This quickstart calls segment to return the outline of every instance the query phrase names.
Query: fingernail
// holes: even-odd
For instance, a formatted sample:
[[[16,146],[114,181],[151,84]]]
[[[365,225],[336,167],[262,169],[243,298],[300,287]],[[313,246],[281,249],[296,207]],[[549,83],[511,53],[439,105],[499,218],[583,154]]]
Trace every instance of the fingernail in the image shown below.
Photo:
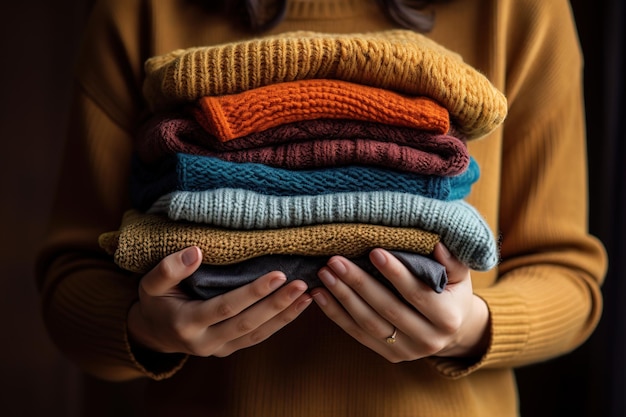
[[[336,284],[336,279],[327,269],[323,268],[318,273],[318,275],[324,284],[328,286],[332,286]]]
[[[302,294],[306,289],[294,288],[289,293],[289,297],[294,300]]]
[[[303,310],[311,303],[313,299],[310,297],[306,297],[308,298],[304,299],[297,304],[296,307],[296,311],[298,311],[298,312]]]
[[[372,262],[376,264],[378,266],[383,266],[386,264],[387,260],[385,256],[382,252],[382,251],[378,249],[374,249],[371,253]]]
[[[182,261],[185,266],[190,266],[196,262],[198,258],[198,249],[195,247],[189,247],[191,248],[187,248],[182,254],[181,257]]]
[[[346,274],[347,270],[347,269],[343,263],[344,262],[342,262],[338,260],[334,260],[328,263],[328,265],[340,276]]]
[[[316,291],[311,294],[316,303],[322,306],[324,306],[327,304],[327,300],[323,293]]]
[[[269,284],[269,286],[271,290],[275,290],[281,286],[283,285],[286,280],[286,278],[284,277],[278,277],[273,279],[272,279]]]

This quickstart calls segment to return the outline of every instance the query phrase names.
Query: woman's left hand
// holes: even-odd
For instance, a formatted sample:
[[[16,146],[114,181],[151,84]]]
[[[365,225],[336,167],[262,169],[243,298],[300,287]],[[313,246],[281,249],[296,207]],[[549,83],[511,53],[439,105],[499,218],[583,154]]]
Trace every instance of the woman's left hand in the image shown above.
[[[327,288],[315,288],[310,294],[325,314],[350,335],[391,362],[409,361],[429,356],[452,357],[479,357],[485,353],[489,342],[489,313],[485,301],[473,294],[469,268],[452,256],[442,243],[437,243],[433,257],[447,269],[448,281],[443,293],[437,293],[410,272],[399,260],[383,249],[374,249],[370,254],[370,261],[391,283],[406,300],[401,300],[376,279],[345,258],[338,256],[332,257],[318,275]]]

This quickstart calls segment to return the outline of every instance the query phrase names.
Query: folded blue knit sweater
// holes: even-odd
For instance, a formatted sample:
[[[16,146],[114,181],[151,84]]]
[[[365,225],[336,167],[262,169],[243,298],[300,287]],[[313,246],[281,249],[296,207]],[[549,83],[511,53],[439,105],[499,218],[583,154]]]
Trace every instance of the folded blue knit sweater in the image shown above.
[[[148,212],[154,214],[166,214],[170,219],[204,223],[234,229],[270,229],[326,223],[366,223],[402,227],[414,227],[440,235],[441,240],[457,258],[474,270],[488,270],[498,263],[497,243],[487,223],[476,209],[464,200],[445,201],[409,193],[386,191],[335,193],[299,196],[274,196],[241,189],[219,188],[214,190],[194,192],[184,191],[174,192],[163,196],[154,203]]]
[[[178,153],[156,165],[144,165],[135,157],[131,179],[131,197],[134,207],[141,210],[147,210],[159,197],[174,191],[201,191],[222,188],[239,188],[270,195],[286,196],[291,195],[315,195],[331,193],[363,191],[391,191],[412,193],[435,199],[448,200],[462,199],[469,194],[472,184],[478,180],[480,174],[478,165],[472,157],[468,169],[460,175],[449,177],[417,174],[358,165],[310,170],[289,170],[256,163],[241,163],[225,161],[215,157]]]

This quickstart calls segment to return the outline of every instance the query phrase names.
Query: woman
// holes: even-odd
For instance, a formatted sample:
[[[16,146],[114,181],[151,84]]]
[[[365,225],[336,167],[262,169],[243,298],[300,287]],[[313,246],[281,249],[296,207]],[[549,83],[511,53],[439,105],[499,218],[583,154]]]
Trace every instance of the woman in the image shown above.
[[[174,0],[102,0],[95,5],[78,62],[74,100],[62,176],[50,232],[39,260],[38,278],[47,326],[58,346],[87,372],[107,380],[153,379],[146,389],[145,410],[153,415],[316,416],[323,415],[516,416],[519,412],[513,369],[562,355],[579,346],[592,332],[601,314],[600,286],[607,266],[603,247],[586,229],[586,164],[580,52],[569,2],[479,0],[432,2],[420,13],[395,1],[380,2],[347,0],[287,1],[284,10],[279,4],[231,10],[230,20],[210,2]],[[466,200],[478,209],[500,240],[500,265],[486,272],[472,271],[452,257],[443,245],[436,246],[435,258],[448,269],[449,284],[443,295],[426,291],[396,259],[380,248],[370,254],[372,262],[410,302],[405,303],[343,257],[335,257],[318,273],[325,287],[309,291],[302,281],[285,282],[284,274],[274,271],[243,287],[205,302],[189,300],[176,285],[199,267],[203,254],[195,247],[170,255],[142,278],[121,271],[98,246],[98,235],[118,228],[123,212],[130,207],[127,182],[134,137],[148,110],[143,91],[145,60],[176,50],[298,30],[331,33],[370,33],[402,26],[427,33],[427,37],[456,53],[490,80],[508,99],[508,114],[504,123],[488,135],[467,145],[481,168],[481,177]]]

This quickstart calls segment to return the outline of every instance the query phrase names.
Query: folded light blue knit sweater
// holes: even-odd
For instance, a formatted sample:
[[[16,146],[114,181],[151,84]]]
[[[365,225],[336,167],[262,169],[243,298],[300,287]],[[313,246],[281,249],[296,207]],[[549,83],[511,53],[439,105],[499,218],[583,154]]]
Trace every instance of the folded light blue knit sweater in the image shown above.
[[[174,191],[201,191],[219,188],[240,188],[271,195],[287,196],[292,195],[313,195],[343,192],[368,191],[386,191],[406,192],[443,200],[462,199],[469,194],[472,184],[478,180],[480,174],[477,162],[472,157],[466,171],[459,175],[450,177],[417,174],[365,166],[356,165],[310,170],[289,170],[256,163],[241,163],[225,161],[215,157],[178,153],[156,165],[146,166],[135,157],[131,179],[131,196],[133,205],[140,210],[147,210],[159,197]]]
[[[243,189],[219,188],[212,190],[195,192],[183,191],[174,192],[163,196],[156,201],[148,211],[154,214],[166,214],[170,219],[204,223],[234,229],[265,229],[300,226],[324,223],[353,222],[402,227],[415,227],[440,235],[441,240],[457,258],[473,269],[483,271],[493,268],[498,262],[497,243],[487,223],[476,209],[463,199],[445,201],[409,193],[388,191],[330,193],[317,195],[279,196],[263,194]]]

